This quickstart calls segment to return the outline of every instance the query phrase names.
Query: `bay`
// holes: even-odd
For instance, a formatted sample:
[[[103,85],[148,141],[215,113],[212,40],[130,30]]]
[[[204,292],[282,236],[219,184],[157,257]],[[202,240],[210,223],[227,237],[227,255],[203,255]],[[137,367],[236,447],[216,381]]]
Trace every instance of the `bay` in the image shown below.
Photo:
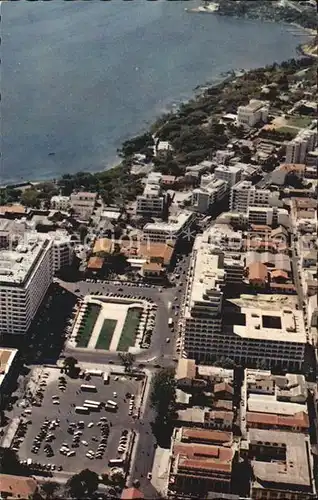
[[[102,2],[98,0],[68,2],[61,0],[48,2],[4,2],[1,6],[1,147],[0,184],[30,180],[43,180],[82,170],[96,171],[108,168],[117,162],[116,151],[123,141],[145,130],[155,118],[175,105],[191,97],[196,85],[218,81],[222,73],[234,68],[253,68],[295,57],[298,40],[282,25],[222,17],[212,14],[188,14],[184,8],[195,6],[196,2],[170,2],[163,0],[148,2],[144,0]]]

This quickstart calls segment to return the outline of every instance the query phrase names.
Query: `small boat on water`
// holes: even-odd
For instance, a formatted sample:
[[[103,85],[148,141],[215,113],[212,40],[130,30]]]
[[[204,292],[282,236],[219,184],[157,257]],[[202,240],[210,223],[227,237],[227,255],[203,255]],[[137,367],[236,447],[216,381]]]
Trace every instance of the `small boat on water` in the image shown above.
[[[209,2],[205,1],[204,0],[203,5],[196,7],[188,9],[190,8],[188,8],[184,9],[188,12],[193,13],[209,13],[209,14],[217,12],[219,8],[219,4],[215,2]]]

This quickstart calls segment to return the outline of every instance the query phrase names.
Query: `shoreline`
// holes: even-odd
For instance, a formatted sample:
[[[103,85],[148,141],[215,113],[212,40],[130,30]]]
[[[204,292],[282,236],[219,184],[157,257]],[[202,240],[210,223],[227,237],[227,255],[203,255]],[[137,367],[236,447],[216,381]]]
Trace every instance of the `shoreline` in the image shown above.
[[[230,69],[224,74],[221,73],[213,78],[215,83],[210,82],[200,83],[189,92],[189,97],[181,100],[178,104],[172,103],[165,112],[153,117],[151,123],[145,124],[145,128],[129,136],[127,140],[144,133],[149,132],[156,122],[159,119],[166,114],[174,113],[184,104],[188,103],[189,101],[198,99],[208,88],[216,88],[220,85],[230,83],[233,78],[239,77],[240,73],[248,73],[258,68],[252,68],[248,69],[242,68],[240,69]],[[80,172],[85,172],[93,175],[111,170],[112,169],[121,167],[123,162],[118,155],[118,159],[111,162],[104,166],[104,168],[97,168],[97,170],[88,171],[86,170],[76,170],[74,173],[66,172],[55,177],[45,177],[42,179],[23,179],[6,183],[0,185],[0,189],[24,187],[28,185],[33,186],[44,183],[53,183],[60,179],[65,175],[73,176]],[[315,59],[318,57],[305,51],[304,46],[308,44],[308,41],[299,44],[295,49],[299,58],[306,57]],[[294,27],[300,30],[304,31],[304,37],[307,32],[308,38],[314,36],[313,30],[309,28],[306,28],[295,23],[281,23],[288,27]],[[264,18],[263,22],[275,23],[276,22]]]

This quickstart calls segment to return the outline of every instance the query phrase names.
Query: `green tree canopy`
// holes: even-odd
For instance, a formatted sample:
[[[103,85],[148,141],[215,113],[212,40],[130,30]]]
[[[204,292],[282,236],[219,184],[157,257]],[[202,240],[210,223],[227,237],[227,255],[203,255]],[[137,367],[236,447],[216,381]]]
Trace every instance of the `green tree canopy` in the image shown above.
[[[89,469],[85,469],[71,477],[67,483],[67,489],[69,493],[73,498],[80,499],[84,498],[95,493],[98,488],[99,483],[99,479],[97,474]]]

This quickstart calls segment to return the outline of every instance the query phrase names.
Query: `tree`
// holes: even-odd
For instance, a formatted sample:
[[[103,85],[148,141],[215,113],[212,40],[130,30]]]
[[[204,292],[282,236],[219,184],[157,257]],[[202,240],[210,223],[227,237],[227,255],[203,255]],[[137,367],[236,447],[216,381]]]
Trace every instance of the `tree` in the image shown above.
[[[29,207],[34,208],[38,208],[40,205],[40,194],[37,190],[33,188],[29,188],[24,191],[21,196],[21,203],[26,206]]]
[[[76,365],[77,365],[77,359],[71,356],[64,358],[63,365],[64,367],[66,372],[69,373],[74,373]]]
[[[174,421],[176,409],[176,405],[175,401],[176,397],[176,387],[174,375],[174,369],[170,368],[164,368],[156,374],[152,382],[151,405],[156,411],[156,416],[155,420],[152,424],[152,430],[160,446],[165,448],[169,447],[174,426]]]
[[[67,483],[67,489],[70,495],[74,498],[80,499],[86,496],[91,495],[98,489],[99,482],[99,478],[97,474],[89,469],[86,469],[71,477]]]
[[[168,421],[173,415],[175,411],[176,387],[175,379],[174,377],[175,373],[173,368],[164,368],[155,375],[152,383],[151,402],[152,407],[156,409],[158,417],[160,417],[163,422]]]
[[[46,499],[50,499],[55,497],[54,496],[56,492],[60,487],[59,483],[58,483],[54,481],[50,481],[43,483],[41,487],[42,492],[45,494]]]
[[[135,360],[135,356],[129,352],[122,352],[118,353],[118,356],[122,362],[125,368],[125,371],[131,371],[132,366]]]
[[[1,447],[0,450],[0,472],[2,473],[15,474],[20,472],[21,467],[17,453],[13,450],[9,448],[5,448]]]

